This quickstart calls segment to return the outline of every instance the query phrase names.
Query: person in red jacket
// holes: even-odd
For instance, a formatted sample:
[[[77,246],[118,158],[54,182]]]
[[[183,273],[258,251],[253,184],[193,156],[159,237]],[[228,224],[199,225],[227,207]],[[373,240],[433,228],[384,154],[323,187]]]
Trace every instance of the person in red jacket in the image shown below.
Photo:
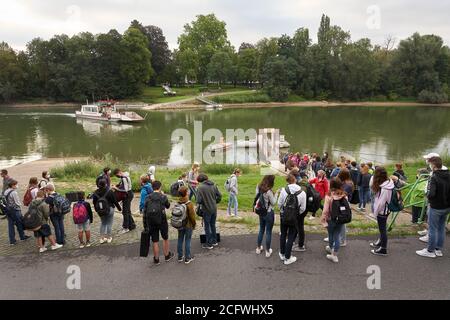
[[[325,196],[328,194],[329,190],[329,183],[326,177],[325,171],[321,170],[319,170],[316,178],[310,179],[309,182],[312,186],[313,185],[316,190],[320,195],[322,200],[324,200]],[[310,218],[313,219],[314,216],[315,218],[315,214],[314,212]],[[323,211],[323,206],[321,203],[321,208]]]

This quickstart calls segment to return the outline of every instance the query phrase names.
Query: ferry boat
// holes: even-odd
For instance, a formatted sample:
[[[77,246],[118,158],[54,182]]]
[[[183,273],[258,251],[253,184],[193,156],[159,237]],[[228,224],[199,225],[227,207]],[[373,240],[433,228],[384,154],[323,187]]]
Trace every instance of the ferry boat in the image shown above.
[[[131,111],[118,111],[116,107],[116,103],[109,101],[100,101],[94,104],[90,104],[82,105],[80,111],[76,111],[75,114],[77,118],[82,118],[86,119],[103,121],[114,122],[127,122],[129,123],[140,122],[146,119],[135,112]]]

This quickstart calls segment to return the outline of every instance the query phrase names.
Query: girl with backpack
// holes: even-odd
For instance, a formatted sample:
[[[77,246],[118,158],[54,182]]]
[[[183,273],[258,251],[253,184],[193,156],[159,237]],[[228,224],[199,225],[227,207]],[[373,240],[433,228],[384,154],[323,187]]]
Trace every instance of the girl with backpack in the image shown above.
[[[31,177],[33,178],[30,178],[28,186],[24,196],[23,202],[24,206],[26,206],[28,207],[34,199],[36,199],[37,194],[39,190],[38,185],[38,179],[35,177]]]
[[[84,192],[80,197],[78,201],[74,204],[72,210],[74,223],[76,224],[78,230],[79,248],[89,247],[91,246],[90,239],[91,234],[90,233],[90,225],[93,221],[93,216],[91,207],[89,203],[84,200]],[[83,233],[85,234],[86,238],[86,242],[84,242]]]
[[[148,175],[143,175],[140,177],[141,185],[140,204],[139,206],[140,212],[142,215],[143,213],[145,202],[146,197],[153,192],[153,191],[152,187],[150,183],[150,179]]]
[[[122,210],[120,205],[116,198],[115,194],[112,190],[107,187],[107,181],[102,178],[99,182],[99,188],[94,192],[93,196],[93,200],[94,208],[98,214],[100,218],[101,222],[100,229],[100,244],[112,242],[112,228],[114,217],[114,211],[116,207],[120,211]]]
[[[266,236],[265,248],[265,254],[266,258],[270,257],[272,253],[271,242],[272,234],[272,230],[275,222],[274,207],[276,203],[276,199],[277,197],[272,190],[274,186],[275,176],[273,175],[266,175],[259,184],[256,189],[256,197],[254,203],[254,211],[258,214],[259,218],[259,231],[258,235],[257,242],[256,254],[260,255],[263,250],[262,242],[265,233]]]
[[[344,202],[348,202],[346,194],[342,187],[343,187],[343,183],[337,178],[333,178],[330,182],[330,189],[329,193],[325,197],[324,207],[321,220],[322,225],[327,228],[328,232],[329,245],[325,248],[327,252],[326,258],[335,263],[338,263],[338,253],[340,246],[340,236],[342,232],[344,225],[339,223],[332,218],[335,216],[335,209],[336,205],[334,203],[336,200],[338,203],[338,210],[340,205]]]
[[[376,216],[380,235],[379,239],[369,245],[373,248],[370,253],[377,255],[387,255],[387,245],[388,241],[387,230],[387,220],[390,213],[387,205],[391,202],[392,193],[394,189],[394,182],[388,177],[388,173],[384,167],[377,167],[374,173],[373,179],[372,190],[374,194],[373,213]]]
[[[196,225],[195,215],[196,217],[194,206],[188,199],[188,188],[184,186],[179,188],[179,198],[178,203],[186,207],[186,221],[183,223],[186,223],[184,227],[178,230],[178,241],[177,245],[178,257],[178,262],[188,264],[194,260],[194,256],[191,253],[191,240],[193,231]],[[183,256],[183,243],[185,248]]]

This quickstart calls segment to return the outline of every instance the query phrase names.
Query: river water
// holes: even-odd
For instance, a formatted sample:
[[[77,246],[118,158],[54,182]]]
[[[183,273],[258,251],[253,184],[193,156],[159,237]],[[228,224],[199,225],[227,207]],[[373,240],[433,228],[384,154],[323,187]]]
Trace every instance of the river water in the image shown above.
[[[172,139],[172,133],[178,129],[187,129],[192,137],[191,151],[194,147],[194,125],[202,124],[201,133],[212,128],[218,129],[225,136],[227,129],[249,129],[274,128],[279,129],[291,146],[290,150],[304,152],[320,152],[327,151],[335,156],[343,154],[352,156],[360,160],[381,163],[400,161],[417,158],[426,153],[433,151],[448,154],[450,143],[450,108],[440,107],[331,107],[324,108],[306,107],[279,107],[256,109],[230,109],[218,111],[191,111],[149,112],[144,123],[136,124],[110,124],[74,118],[75,109],[65,108],[33,108],[29,109],[0,107],[0,166],[4,167],[45,157],[103,156],[107,154],[126,162],[142,162],[174,166],[188,163],[193,160],[183,147],[185,145]],[[232,147],[223,157],[229,162],[256,162],[257,156],[254,152]],[[205,147],[209,143],[204,141],[201,146]]]

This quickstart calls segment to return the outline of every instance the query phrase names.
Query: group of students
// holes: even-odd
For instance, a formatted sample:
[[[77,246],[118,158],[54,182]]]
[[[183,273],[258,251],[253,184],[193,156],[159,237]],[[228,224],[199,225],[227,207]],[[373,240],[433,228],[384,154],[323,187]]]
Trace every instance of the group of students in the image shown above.
[[[376,217],[380,234],[378,239],[370,244],[374,255],[388,255],[387,221],[389,214],[401,208],[401,198],[397,189],[406,183],[407,178],[400,164],[396,164],[396,171],[390,176],[382,166],[372,168],[370,163],[357,165],[357,163],[343,158],[330,170],[328,155],[324,153],[324,159],[307,155],[298,160],[288,157],[285,163],[287,171],[285,188],[274,191],[275,175],[265,175],[256,188],[256,194],[253,206],[260,223],[256,251],[258,255],[264,251],[267,258],[272,256],[272,231],[275,221],[275,207],[280,209],[280,241],[279,258],[287,265],[296,262],[296,257],[291,253],[306,251],[304,221],[309,211],[313,218],[318,210],[322,208],[321,223],[328,231],[326,251],[326,258],[337,263],[340,247],[346,246],[346,224],[351,221],[352,213],[349,203],[358,203],[358,210],[364,211],[369,202],[372,214]],[[190,171],[180,176],[177,182],[171,186],[171,194],[179,198],[172,207],[170,223],[178,232],[177,254],[179,262],[190,263],[195,259],[191,249],[192,234],[196,226],[196,216],[200,216],[204,227],[205,239],[202,248],[210,250],[218,246],[218,235],[216,231],[217,205],[223,199],[219,189],[201,170],[199,163],[194,163]],[[6,203],[10,244],[16,244],[15,227],[22,241],[28,239],[24,232],[24,220],[30,212],[39,212],[40,225],[33,230],[40,253],[46,251],[45,238],[49,240],[52,250],[58,249],[65,244],[64,216],[70,209],[56,192],[48,172],[44,172],[40,181],[36,178],[31,178],[24,197],[24,205],[28,206],[28,212],[22,217],[20,200],[17,191],[17,181],[8,176],[7,170],[2,170],[4,199]],[[112,242],[112,226],[115,209],[123,213],[122,234],[137,228],[131,213],[131,203],[134,196],[129,173],[116,169],[112,172],[106,167],[96,181],[97,189],[91,196],[94,208],[100,218],[100,244]],[[429,229],[425,236],[429,247],[416,252],[423,257],[441,257],[447,216],[450,211],[450,174],[438,154],[425,155],[429,177],[423,191],[428,201],[427,213]],[[160,264],[159,241],[162,237],[164,261],[171,261],[175,255],[169,249],[169,224],[166,213],[170,206],[169,198],[162,192],[162,183],[155,178],[155,167],[151,166],[147,174],[141,176],[141,194],[139,208],[142,215],[144,230],[141,239],[152,243],[154,264]],[[82,194],[77,197],[72,209],[73,219],[78,229],[80,248],[90,247],[90,225],[94,219],[91,207]],[[241,174],[241,169],[235,169],[225,183],[225,190],[230,193],[227,214],[238,216],[238,178]],[[119,184],[111,186],[111,173],[120,180]],[[52,235],[49,219],[53,224],[55,236]],[[195,198],[196,207],[190,202]],[[417,222],[417,214],[413,215]]]

